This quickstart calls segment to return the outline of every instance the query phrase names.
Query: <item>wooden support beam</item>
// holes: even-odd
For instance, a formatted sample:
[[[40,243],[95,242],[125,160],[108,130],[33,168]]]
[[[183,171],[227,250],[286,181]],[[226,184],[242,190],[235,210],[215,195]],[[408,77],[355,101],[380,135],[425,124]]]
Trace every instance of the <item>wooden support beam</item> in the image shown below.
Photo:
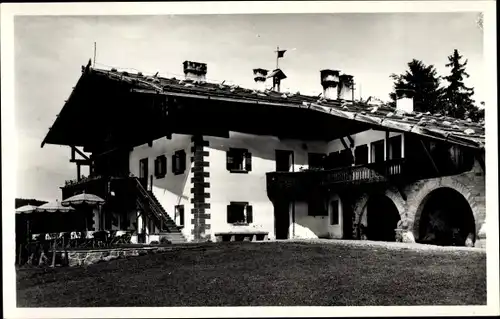
[[[79,163],[77,163],[77,181],[80,181],[81,179],[81,164]]]
[[[83,159],[72,159],[71,158],[70,163],[76,163],[80,165],[89,165],[89,167],[92,163],[92,161],[91,160]]]
[[[341,142],[345,149],[349,149],[350,150],[349,146],[347,144],[344,139],[345,138],[340,138]]]
[[[349,135],[347,137],[348,141],[349,139],[350,147],[353,148],[354,146],[354,142],[353,138]]]
[[[81,156],[85,159],[88,160],[90,160],[90,158],[75,146],[72,146],[72,154],[74,154],[75,151]],[[75,157],[73,155],[72,159]]]
[[[420,139],[421,144],[426,154],[434,168],[437,174],[440,174],[439,170],[431,155],[429,151],[422,140]]]
[[[75,148],[74,146],[71,146],[71,160],[75,160],[76,159]]]

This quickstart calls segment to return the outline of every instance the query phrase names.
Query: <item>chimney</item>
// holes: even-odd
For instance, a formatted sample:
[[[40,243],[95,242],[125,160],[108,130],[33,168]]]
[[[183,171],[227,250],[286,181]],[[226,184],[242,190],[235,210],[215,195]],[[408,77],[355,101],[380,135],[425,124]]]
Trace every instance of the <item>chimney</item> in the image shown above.
[[[348,100],[353,100],[353,88],[354,84],[353,80],[353,76],[345,74],[341,74],[339,78],[338,97],[339,99],[347,101]]]
[[[254,76],[255,85],[256,90],[263,91],[265,90],[265,83],[268,72],[268,70],[258,68],[253,70]]]
[[[404,113],[412,113],[414,110],[414,106],[413,97],[409,94],[410,92],[403,90],[399,90],[396,92],[400,94],[397,94],[396,106],[396,110],[402,111]]]
[[[186,80],[190,80],[204,82],[206,81],[207,65],[208,64],[203,63],[188,61],[184,61],[183,65],[185,77]]]
[[[326,99],[333,100],[337,100],[337,98],[338,94],[337,89],[339,82],[339,72],[340,71],[336,70],[325,69],[320,71],[321,77],[321,84],[323,88],[323,97]]]

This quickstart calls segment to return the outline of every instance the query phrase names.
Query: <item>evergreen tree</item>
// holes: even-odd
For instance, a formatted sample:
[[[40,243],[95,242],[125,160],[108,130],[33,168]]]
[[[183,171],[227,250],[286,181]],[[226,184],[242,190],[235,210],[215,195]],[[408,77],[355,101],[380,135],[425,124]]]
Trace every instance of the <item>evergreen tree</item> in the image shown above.
[[[465,68],[468,61],[466,60],[462,63],[461,61],[463,57],[459,53],[457,49],[455,49],[452,55],[448,56],[449,63],[445,66],[451,69],[451,74],[443,78],[449,83],[445,90],[445,111],[450,116],[462,119],[470,117],[475,117],[479,111],[478,107],[474,105],[474,100],[471,100],[475,90],[464,85],[464,78],[470,77]]]
[[[440,78],[437,74],[436,70],[433,65],[426,66],[423,62],[415,59],[414,59],[408,63],[408,69],[405,73],[400,75],[392,74],[391,77],[394,81],[394,91],[389,95],[393,101],[391,106],[395,106],[395,101],[399,98],[406,96],[414,99],[414,111],[423,112],[429,111],[433,114],[441,110],[443,91],[440,87]]]

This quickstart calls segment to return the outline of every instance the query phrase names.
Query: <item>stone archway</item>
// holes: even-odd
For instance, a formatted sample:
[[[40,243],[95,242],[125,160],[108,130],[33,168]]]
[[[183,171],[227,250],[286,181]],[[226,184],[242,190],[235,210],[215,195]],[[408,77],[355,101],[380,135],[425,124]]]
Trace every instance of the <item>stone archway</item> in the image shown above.
[[[481,227],[482,221],[478,219],[478,211],[477,204],[469,189],[465,186],[451,177],[445,177],[437,179],[433,179],[426,181],[412,197],[409,201],[415,205],[408,205],[408,211],[407,213],[409,225],[417,242],[422,241],[420,234],[421,219],[426,214],[422,214],[429,199],[431,199],[434,191],[445,188],[452,192],[454,191],[456,196],[454,198],[464,206],[469,209],[470,217],[473,219],[472,224],[474,226],[473,241],[476,239],[476,233]]]
[[[387,189],[385,192],[368,194],[364,193],[356,201],[353,208],[354,212],[353,217],[353,237],[356,239],[365,239],[382,240],[395,241],[395,230],[401,220],[406,220],[405,207],[405,201],[398,192],[392,189]],[[381,231],[386,234],[390,232],[390,236],[379,234],[375,230],[367,234],[366,231],[369,226],[368,217],[371,205],[371,217],[375,217],[372,221],[372,230],[381,227]],[[373,224],[377,219],[376,215],[381,220],[386,221],[377,226]],[[380,216],[377,212],[383,213]]]
[[[415,220],[419,221],[413,225],[413,232],[417,242],[446,246],[473,246],[476,239],[476,222],[474,214],[470,205],[466,198],[458,191],[449,187],[441,187],[433,190],[428,193],[421,202],[417,210],[417,214]]]

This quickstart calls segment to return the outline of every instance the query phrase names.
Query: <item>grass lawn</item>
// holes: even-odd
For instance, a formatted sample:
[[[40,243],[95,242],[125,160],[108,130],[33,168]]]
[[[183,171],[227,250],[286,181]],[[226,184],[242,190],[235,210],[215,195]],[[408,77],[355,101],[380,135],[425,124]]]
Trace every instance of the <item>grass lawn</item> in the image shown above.
[[[205,248],[177,250],[145,256],[117,260],[85,267],[46,269],[22,269],[17,272],[17,307],[94,307],[147,306],[151,307],[170,306],[339,306],[394,305],[486,305],[486,253],[474,251],[414,251],[332,244],[271,242],[267,243],[223,243]]]

